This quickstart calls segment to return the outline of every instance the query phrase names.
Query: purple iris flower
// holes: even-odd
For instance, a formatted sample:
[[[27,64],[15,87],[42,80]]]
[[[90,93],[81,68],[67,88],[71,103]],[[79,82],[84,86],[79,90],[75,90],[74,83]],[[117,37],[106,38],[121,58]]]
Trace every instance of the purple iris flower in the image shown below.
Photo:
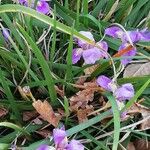
[[[121,113],[121,119],[125,119],[127,116],[127,111],[125,111]]]
[[[114,26],[110,27],[105,30],[105,34],[111,36],[115,38],[119,38],[121,39],[123,43],[122,44],[119,48],[119,50],[126,48],[128,45],[128,38],[122,29],[118,27]],[[139,32],[137,31],[127,31],[127,33],[129,36],[132,42],[137,42],[140,40],[140,36],[141,37]],[[122,56],[135,56],[136,54],[136,48],[134,48],[128,52]],[[127,65],[132,59],[123,58],[121,61],[121,62],[123,65]]]
[[[134,89],[132,84],[130,83],[123,84],[123,85],[119,87],[118,88],[115,84],[111,79],[103,75],[102,75],[98,77],[97,80],[97,84],[101,86],[103,88],[107,90],[112,92],[115,97],[117,101],[116,100],[118,108],[120,111],[124,106],[124,101],[126,100],[130,100],[134,95]],[[127,111],[125,111],[121,113],[121,118],[124,119],[125,119],[127,115]]]
[[[24,4],[28,1],[26,0],[19,0],[20,5],[21,4]]]
[[[141,41],[146,41],[146,42],[150,41],[150,31],[146,30],[145,28],[144,30],[140,31]]]
[[[85,64],[93,64],[98,60],[101,58],[108,58],[107,53],[106,55],[108,48],[107,42],[103,41],[98,42],[95,44],[103,49],[99,49],[98,47],[88,44],[83,40],[77,39],[77,43],[80,48],[77,48],[73,49],[72,58],[72,63],[74,64],[78,62],[81,58],[82,57],[83,57]],[[94,42],[95,42],[95,41],[92,34],[89,32],[84,31],[80,31],[80,33],[88,38]]]
[[[102,75],[98,77],[97,80],[97,84],[101,86],[103,88],[109,91],[111,91],[110,83],[113,81],[109,78],[103,75]]]
[[[54,129],[53,132],[53,136],[55,147],[55,148],[51,146],[49,146],[45,144],[40,145],[36,150],[84,150],[84,146],[77,140],[72,139],[74,140],[72,140],[68,143],[67,135],[65,130],[63,126],[62,128],[59,129],[59,128]]]
[[[5,28],[3,28],[2,31],[3,37],[4,35],[5,40],[8,40],[9,35],[10,37],[10,33],[9,29]]]
[[[48,14],[50,12],[50,8],[48,2],[47,4],[46,0],[38,0],[36,8],[37,11],[44,14]],[[28,6],[28,0],[19,0],[19,3],[23,5]],[[32,0],[31,5],[32,9],[34,6],[34,4],[35,0]]]
[[[130,56],[135,56],[136,54],[136,49],[134,46],[132,49],[123,55],[122,56],[121,63],[124,65],[126,65],[131,62],[132,58],[124,58]],[[128,43],[124,43],[120,46],[118,51],[119,51],[126,48],[126,47],[130,45]]]
[[[103,75],[102,75],[98,77],[97,80],[97,84],[104,88],[105,89],[109,91],[112,91],[117,100],[120,101],[130,100],[134,95],[134,89],[132,84],[130,83],[123,84],[123,85],[117,88],[113,91],[112,90],[110,86],[111,85],[109,84],[114,82],[109,78]]]
[[[36,150],[55,150],[55,148],[47,145],[45,144],[43,144],[39,146]]]
[[[122,86],[117,89],[116,90],[114,93],[115,96],[117,100],[122,101],[126,100],[130,100],[134,95],[134,89],[132,84],[128,83],[127,84],[123,84]]]
[[[72,63],[74,64],[78,62],[81,58],[83,53],[83,49],[81,48],[75,48],[74,50],[73,48],[72,55]]]
[[[110,27],[105,29],[105,34],[111,36],[115,38],[122,38],[122,37],[124,34],[123,30],[119,27],[115,26]]]
[[[138,30],[136,31],[127,31],[127,33],[129,36],[132,42],[135,43],[141,40],[141,36],[139,31]],[[127,35],[126,37],[125,32],[122,38],[124,38],[124,39],[127,43],[128,40]]]
[[[119,48],[120,51],[121,49],[126,48],[126,45],[128,45],[129,40],[125,32],[120,28],[116,26],[111,26],[113,27],[110,27],[106,29],[105,30],[105,34],[111,36],[115,38],[119,38],[121,39],[123,43]],[[150,41],[150,31],[146,30],[148,29],[141,30],[141,31],[137,29],[138,30],[128,31],[127,32],[127,33],[129,36],[132,42],[135,43],[141,41]],[[128,52],[124,55],[122,56],[135,56],[136,54],[136,48],[134,47],[133,49]],[[132,59],[128,59],[124,58],[125,59],[121,59],[123,60],[121,61],[123,65],[127,65],[131,60]]]
[[[69,150],[84,150],[84,147],[79,141],[75,140],[71,140],[67,146],[66,149]]]
[[[69,150],[84,150],[84,147],[79,141],[75,140],[74,139],[69,142],[69,145],[68,142],[67,135],[65,129],[63,128],[59,128],[61,129],[54,129],[53,132],[53,136],[56,149]]]
[[[87,42],[83,40],[77,39],[77,42],[78,46],[85,50],[93,46],[90,46],[92,45],[87,44]],[[91,40],[91,41],[95,41],[93,35],[92,36],[91,32],[85,31],[80,31],[79,33],[85,36]]]
[[[141,31],[137,29],[138,30],[128,31],[127,32],[127,33],[129,36],[132,42],[135,43],[139,41],[150,41],[150,31],[146,30],[148,29],[141,30]],[[105,34],[111,36],[115,38],[119,38],[124,42],[128,42],[128,39],[124,31],[120,28],[116,26],[113,26],[105,29]]]
[[[36,9],[37,11],[44,14],[48,14],[50,12],[50,8],[48,3],[47,2],[43,0],[39,0],[37,4]]]
[[[53,132],[53,136],[56,149],[62,148],[60,149],[65,149],[65,148],[68,144],[67,134],[66,133],[64,129],[65,128],[60,128],[62,129],[54,129]]]

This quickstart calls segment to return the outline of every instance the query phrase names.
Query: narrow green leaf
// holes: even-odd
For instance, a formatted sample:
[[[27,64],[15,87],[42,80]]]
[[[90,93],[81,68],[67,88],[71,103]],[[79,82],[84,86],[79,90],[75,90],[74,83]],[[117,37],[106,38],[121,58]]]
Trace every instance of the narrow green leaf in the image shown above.
[[[15,130],[23,133],[24,135],[29,136],[31,135],[24,129],[12,123],[8,122],[0,122],[0,126],[11,128]]]
[[[108,94],[106,95],[111,104],[113,113],[114,123],[114,133],[113,146],[112,150],[117,150],[119,141],[120,129],[120,115],[116,101],[116,99],[110,94]]]
[[[110,112],[108,111],[105,112],[96,116],[91,119],[89,119],[89,120],[84,122],[84,123],[78,125],[71,128],[66,131],[68,136],[70,136],[83,130],[99,122],[103,119],[109,115],[110,115]]]
[[[19,111],[16,105],[16,103],[12,93],[9,86],[6,81],[5,77],[3,76],[3,72],[0,68],[0,76],[1,80],[0,81],[4,89],[5,93],[6,94],[8,99],[10,103],[10,106],[15,116],[15,119],[20,121],[21,123],[21,116]]]
[[[86,138],[91,140],[92,142],[101,147],[101,149],[105,150],[109,150],[110,149],[106,147],[104,143],[104,142],[96,140],[93,136],[84,130],[80,132],[86,137]]]
[[[55,105],[56,103],[57,98],[56,93],[54,86],[54,82],[53,79],[52,74],[48,65],[48,64],[45,59],[42,53],[35,43],[33,41],[31,38],[23,28],[18,24],[18,26],[21,32],[26,39],[30,46],[31,46],[32,50],[36,56],[39,61],[40,66],[41,65],[43,73],[47,82],[47,85],[51,99],[52,104]]]
[[[28,7],[26,7],[19,5],[7,4],[5,5],[0,5],[0,13],[11,12],[18,12],[26,14],[35,18],[53,27],[54,27],[54,19],[53,19],[34,10]],[[61,31],[63,32],[71,35],[72,31],[71,33],[72,29],[71,28],[57,21],[56,22],[56,29]],[[92,41],[75,30],[74,29],[73,36],[86,41],[87,43],[92,44],[93,44],[93,41]]]

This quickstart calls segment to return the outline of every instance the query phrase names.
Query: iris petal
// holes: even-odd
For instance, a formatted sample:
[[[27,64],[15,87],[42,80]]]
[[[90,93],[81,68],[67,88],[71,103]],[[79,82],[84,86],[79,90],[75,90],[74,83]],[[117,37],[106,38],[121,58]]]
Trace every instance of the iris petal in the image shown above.
[[[84,150],[84,147],[79,141],[75,140],[71,140],[66,149],[67,150]]]
[[[122,37],[124,33],[122,29],[116,26],[113,26],[105,29],[105,34],[111,36],[115,38],[122,38]]]
[[[90,45],[86,42],[86,41],[78,39],[77,40],[78,46],[84,49],[90,48],[92,46]],[[85,31],[80,31],[79,33],[90,39],[91,41],[95,41],[93,36],[91,32]]]
[[[72,54],[72,63],[74,64],[78,62],[81,58],[83,51],[81,48],[75,48],[77,49],[73,49]]]
[[[103,57],[103,53],[97,48],[90,48],[92,49],[84,50],[83,53],[83,57],[85,64],[93,64],[98,60]]]
[[[54,129],[53,131],[53,135],[55,146],[58,148],[62,148],[62,149],[66,147],[68,143],[66,131],[62,128],[60,129]]]
[[[43,144],[39,146],[36,150],[55,150],[55,148],[47,145],[45,144]]]
[[[40,1],[38,1],[36,8],[37,11],[44,14],[48,14],[50,10],[49,4],[46,2],[42,0]]]
[[[103,88],[109,91],[111,91],[111,87],[108,85],[113,81],[111,79],[103,75],[102,75],[98,77],[97,80],[97,84],[99,85]]]
[[[121,62],[123,65],[127,65],[129,63],[131,63],[129,62],[133,59],[131,58],[124,58],[130,56],[135,56],[136,54],[136,48],[135,47],[133,48],[128,52],[123,55],[122,54],[122,58]],[[128,43],[124,43],[119,47],[119,51],[125,48],[129,45]]]
[[[125,84],[118,88],[114,93],[115,96],[117,100],[122,101],[126,100],[130,100],[134,95],[134,89],[132,84],[128,83],[126,84]]]

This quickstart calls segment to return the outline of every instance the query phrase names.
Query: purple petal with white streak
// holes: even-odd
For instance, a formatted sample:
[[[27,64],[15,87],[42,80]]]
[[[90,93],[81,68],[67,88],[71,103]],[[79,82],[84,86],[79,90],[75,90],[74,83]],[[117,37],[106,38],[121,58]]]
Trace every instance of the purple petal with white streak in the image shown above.
[[[78,46],[84,49],[87,49],[93,47],[87,43],[87,42],[83,40],[77,39]],[[95,41],[93,36],[91,32],[85,31],[80,31],[79,33],[90,39],[91,41]]]
[[[22,4],[26,3],[28,1],[26,0],[19,0],[19,3]]]
[[[145,42],[150,41],[150,31],[148,30],[144,30],[140,32],[141,37],[141,41],[147,41]]]
[[[122,101],[126,100],[130,100],[134,95],[134,89],[132,84],[128,83],[126,84],[125,84],[118,88],[114,93],[115,96],[117,100]]]
[[[108,45],[105,41],[102,41],[95,43],[100,46],[102,49],[101,50],[103,57],[108,58],[108,56],[106,52],[108,51]]]
[[[2,31],[3,37],[4,35],[5,40],[8,40],[9,35],[10,37],[10,33],[9,29],[5,28],[3,28]]]
[[[109,84],[113,81],[111,79],[103,75],[102,75],[98,77],[96,81],[98,85],[99,85],[103,88],[109,91],[111,91],[111,88]]]
[[[138,31],[127,31],[127,33],[129,36],[132,42],[134,43],[138,42],[141,38],[140,32]],[[125,33],[124,32],[124,37],[123,38],[126,42],[129,41]]]
[[[45,144],[43,144],[39,146],[36,150],[51,150],[53,149],[49,146]]]
[[[124,34],[123,30],[120,28],[116,26],[113,26],[105,29],[105,34],[111,36],[115,38],[121,38],[121,40]]]
[[[103,57],[103,53],[97,48],[96,47],[86,50],[83,51],[83,57],[85,64],[93,64],[98,60]]]
[[[75,140],[71,140],[69,144],[67,146],[66,150],[84,150],[84,147],[79,141]]]
[[[46,14],[48,14],[50,12],[50,8],[48,3],[45,1],[41,0],[37,2],[36,10],[41,13]]]
[[[74,50],[73,48],[72,55],[72,63],[74,64],[78,62],[81,58],[83,51],[81,48],[75,48]]]
[[[123,57],[131,56],[135,56],[136,54],[136,48],[134,47],[133,49],[123,55],[122,58],[121,63],[124,65],[126,65],[131,62],[132,58],[125,58]],[[119,51],[127,47],[128,45],[128,43],[124,43],[119,47]]]
[[[54,141],[56,148],[62,148],[62,149],[66,147],[68,144],[67,136],[66,132],[63,128],[59,129],[57,128],[53,130],[53,135]]]

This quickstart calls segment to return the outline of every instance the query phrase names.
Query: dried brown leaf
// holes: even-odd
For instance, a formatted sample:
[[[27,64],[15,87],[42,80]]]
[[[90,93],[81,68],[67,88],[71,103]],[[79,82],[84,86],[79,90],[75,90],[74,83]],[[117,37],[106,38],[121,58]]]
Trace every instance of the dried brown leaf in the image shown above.
[[[100,113],[102,111],[107,109],[111,107],[111,105],[109,101],[106,103],[105,102],[105,106],[104,104],[101,108],[94,111],[89,114],[90,115],[92,115]]]
[[[87,115],[94,111],[94,109],[92,105],[87,105],[85,109],[81,109],[77,111],[77,115],[79,123],[82,123],[86,121],[87,119],[88,121]]]
[[[43,138],[47,138],[48,137],[52,134],[51,133],[49,130],[45,129],[41,130],[35,132],[37,133],[43,137]]]
[[[32,121],[34,125],[35,124],[38,125],[42,125],[43,123],[38,117],[36,118]]]
[[[4,108],[1,107],[0,110],[0,118],[1,118],[7,115],[8,114],[8,110]]]
[[[98,87],[98,83],[97,85],[96,80],[94,80],[90,82],[85,82],[84,85],[85,89],[88,88],[97,88]]]
[[[124,75],[122,76],[127,77],[134,77],[146,75],[150,75],[150,62],[146,63],[129,64],[128,66],[127,66],[124,72]]]
[[[127,150],[136,150],[133,142],[129,142],[127,146]]]
[[[97,85],[96,80],[94,80],[90,82],[86,82],[82,85],[74,85],[76,84],[72,85],[77,88],[84,89],[84,90],[77,92],[76,95],[72,96],[70,99],[70,108],[72,111],[76,111],[80,109],[81,107],[82,109],[86,108],[86,107],[90,101],[93,101],[94,95],[94,93],[98,91],[103,92],[102,88],[101,88]]]
[[[132,105],[128,110],[128,114],[133,115],[135,115],[141,112],[139,107],[137,107],[136,103]]]
[[[82,123],[86,121],[87,120],[88,120],[86,112],[86,109],[81,109],[77,111],[77,115],[79,123]]]
[[[51,106],[46,100],[43,102],[40,100],[36,100],[38,101],[33,102],[32,106],[33,104],[33,106],[36,110],[41,116],[42,118],[43,119],[47,121],[55,127],[57,127],[58,124],[61,118],[61,117],[60,115],[56,115],[54,112],[52,107]]]
[[[140,104],[136,103],[128,110],[128,114],[137,115],[135,114],[141,113],[141,114],[143,118],[143,119],[148,117],[149,115],[150,117],[150,109]],[[150,127],[150,119],[147,119],[146,121],[142,123],[140,129],[142,130],[149,129]]]
[[[150,118],[146,120],[146,121],[142,123],[140,128],[143,130],[150,129]],[[146,117],[150,116],[150,111],[146,110],[147,109],[142,109],[141,113],[143,118],[148,118]]]
[[[23,121],[28,121],[38,116],[38,115],[37,111],[26,111],[24,112],[23,113]]]
[[[81,85],[82,84],[72,84],[72,86],[73,86],[80,89],[83,89],[92,88],[96,90],[94,91],[99,90],[101,91],[102,89],[99,87],[98,86],[96,82],[96,80],[94,80],[90,82],[86,82]]]
[[[78,85],[83,85],[87,78],[87,76],[80,76],[76,82],[74,83]]]
[[[76,111],[80,109],[81,107],[82,109],[86,108],[87,105],[89,101],[93,101],[94,95],[95,90],[91,89],[86,89],[81,91],[80,91],[76,93],[76,95],[71,97],[70,100],[70,108],[72,111]]]
[[[134,140],[134,145],[136,150],[150,150],[150,142],[143,139],[139,139],[135,141]]]

